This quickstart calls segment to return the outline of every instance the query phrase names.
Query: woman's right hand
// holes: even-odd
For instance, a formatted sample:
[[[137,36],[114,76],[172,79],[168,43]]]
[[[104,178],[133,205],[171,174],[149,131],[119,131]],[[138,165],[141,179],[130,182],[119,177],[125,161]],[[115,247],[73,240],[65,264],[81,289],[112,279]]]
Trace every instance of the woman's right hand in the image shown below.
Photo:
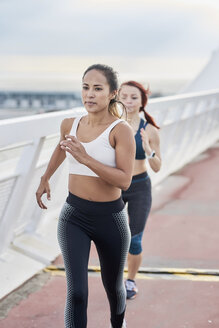
[[[49,181],[45,179],[42,176],[40,184],[36,192],[36,196],[37,202],[40,208],[44,209],[48,209],[47,208],[44,203],[43,203],[41,198],[43,194],[47,193],[47,199],[49,200],[51,199],[50,192],[50,188]]]

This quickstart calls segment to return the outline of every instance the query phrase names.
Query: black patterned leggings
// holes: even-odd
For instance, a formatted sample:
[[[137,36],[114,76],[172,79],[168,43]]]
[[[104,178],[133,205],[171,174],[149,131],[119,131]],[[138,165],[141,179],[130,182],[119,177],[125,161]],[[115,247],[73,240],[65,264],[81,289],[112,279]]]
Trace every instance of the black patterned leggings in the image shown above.
[[[151,207],[152,202],[151,189],[151,182],[150,178],[147,173],[148,172],[143,172],[143,173],[133,176],[131,185],[126,191],[122,191],[122,196],[124,203],[128,204],[127,211],[128,209],[129,223],[131,234],[131,242],[130,246],[129,253],[133,255],[139,255],[142,251],[142,238],[145,226]]]
[[[117,200],[109,202],[94,202],[82,199],[70,193],[62,209],[59,220],[58,229],[58,238],[64,261],[66,271],[67,285],[67,294],[65,310],[65,328],[86,328],[87,324],[88,281],[88,264],[91,240],[95,243],[100,260],[102,281],[109,301],[111,314],[111,323],[113,328],[121,328],[125,312],[126,302],[126,293],[123,281],[123,272],[130,243],[130,233],[126,211],[124,209],[124,203],[121,198]]]

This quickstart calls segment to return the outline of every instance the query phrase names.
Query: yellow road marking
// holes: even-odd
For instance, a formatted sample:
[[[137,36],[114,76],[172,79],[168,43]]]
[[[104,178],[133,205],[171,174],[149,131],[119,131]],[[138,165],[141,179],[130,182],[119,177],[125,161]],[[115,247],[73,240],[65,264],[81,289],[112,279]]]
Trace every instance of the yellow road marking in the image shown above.
[[[155,279],[181,280],[200,281],[209,282],[207,281],[215,282],[219,282],[219,270],[198,269],[186,268],[143,268],[141,267],[136,277],[138,279],[148,280]],[[44,269],[45,272],[50,272],[54,276],[65,276],[65,271],[64,267],[59,267],[51,265]],[[90,275],[92,275],[96,273],[100,273],[100,266],[89,266],[88,270]],[[124,273],[124,277],[127,278],[127,268],[125,268]]]

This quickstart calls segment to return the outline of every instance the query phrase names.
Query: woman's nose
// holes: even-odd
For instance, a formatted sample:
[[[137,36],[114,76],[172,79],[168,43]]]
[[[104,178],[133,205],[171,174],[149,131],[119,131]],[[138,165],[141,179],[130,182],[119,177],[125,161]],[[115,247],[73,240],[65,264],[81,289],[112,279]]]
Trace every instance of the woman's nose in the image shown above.
[[[94,96],[94,94],[93,89],[92,91],[91,89],[87,91],[87,97],[88,97],[91,98],[89,97],[93,98]]]
[[[131,99],[127,99],[123,102],[128,105],[129,103],[130,105],[132,101],[131,100]]]

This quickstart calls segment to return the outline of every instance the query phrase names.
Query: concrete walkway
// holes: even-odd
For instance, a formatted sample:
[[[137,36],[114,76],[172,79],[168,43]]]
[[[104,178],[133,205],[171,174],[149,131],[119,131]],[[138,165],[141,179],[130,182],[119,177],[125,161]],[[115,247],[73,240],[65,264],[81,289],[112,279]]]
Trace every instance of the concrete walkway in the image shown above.
[[[139,294],[135,300],[127,302],[127,310],[126,317],[129,328],[219,328],[219,202],[219,143],[175,174],[169,177],[154,190],[153,208],[147,224],[144,236],[144,256],[141,271],[138,275],[137,284],[139,288]],[[60,256],[54,263],[54,267],[41,272],[21,287],[0,301],[0,328],[64,328],[63,317],[66,289],[62,260]],[[89,289],[88,328],[109,328],[109,309],[99,272],[94,272],[99,263],[95,248],[92,246],[90,262]]]

